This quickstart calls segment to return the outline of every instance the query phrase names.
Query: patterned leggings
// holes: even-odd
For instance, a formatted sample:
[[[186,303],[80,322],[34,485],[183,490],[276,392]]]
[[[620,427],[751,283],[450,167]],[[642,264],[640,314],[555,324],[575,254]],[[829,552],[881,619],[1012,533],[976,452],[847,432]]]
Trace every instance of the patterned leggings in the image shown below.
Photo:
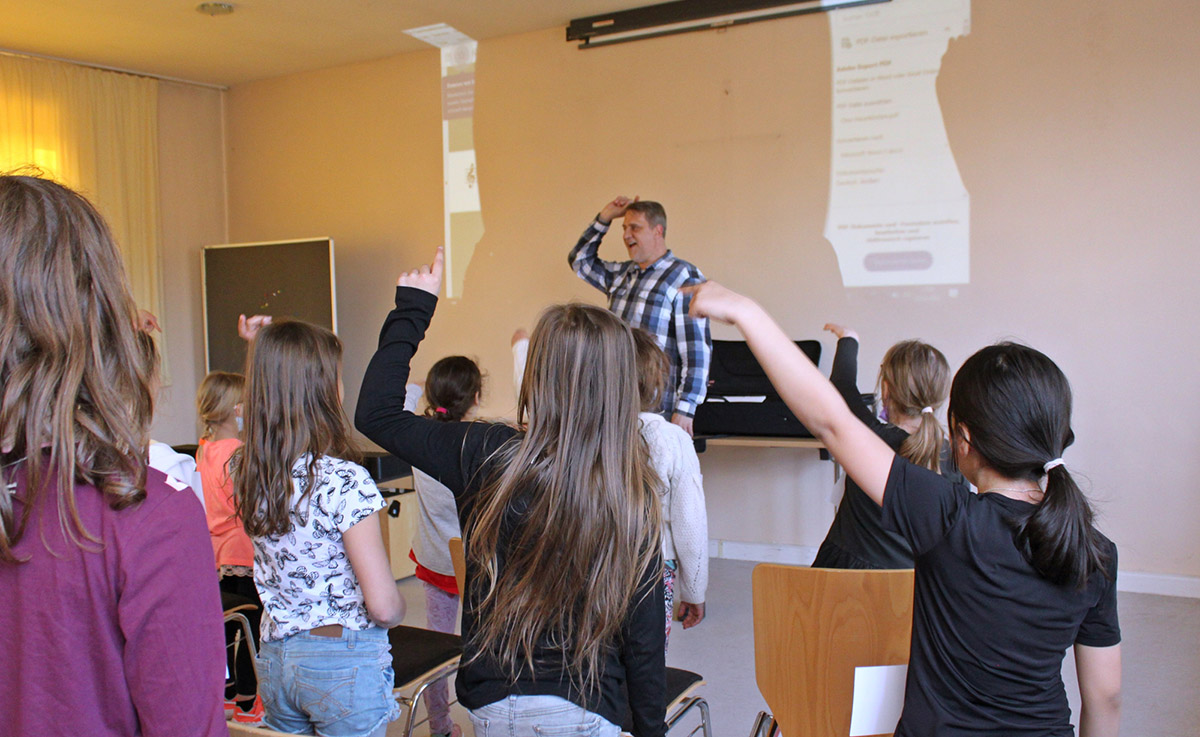
[[[669,560],[665,562],[664,571],[664,578],[665,610],[666,608],[664,651],[666,651],[669,640],[674,614],[674,595],[673,591],[677,568],[677,561],[673,560]]]
[[[448,633],[453,633],[457,619],[460,597],[446,592],[430,583],[422,581],[425,594],[427,611],[427,626],[432,630]],[[450,733],[453,724],[449,711],[447,678],[443,678],[426,689],[423,696],[429,718],[430,731],[433,735]]]

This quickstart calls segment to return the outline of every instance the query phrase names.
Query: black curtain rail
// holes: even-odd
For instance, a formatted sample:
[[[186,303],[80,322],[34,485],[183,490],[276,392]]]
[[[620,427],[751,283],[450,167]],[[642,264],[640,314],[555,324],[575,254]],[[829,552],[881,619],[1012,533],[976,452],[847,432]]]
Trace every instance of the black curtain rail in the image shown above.
[[[667,35],[704,30],[842,8],[886,2],[891,0],[745,0],[676,0],[669,2],[572,20],[566,30],[566,41],[580,41],[579,48],[583,49]]]

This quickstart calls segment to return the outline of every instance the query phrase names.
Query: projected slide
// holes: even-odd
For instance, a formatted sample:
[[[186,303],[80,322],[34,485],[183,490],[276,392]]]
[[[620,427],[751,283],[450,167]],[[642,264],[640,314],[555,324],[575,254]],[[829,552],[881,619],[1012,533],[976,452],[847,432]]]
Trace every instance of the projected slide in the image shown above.
[[[409,30],[405,33],[441,48],[444,185],[444,204],[446,260],[445,279],[447,298],[462,297],[466,271],[476,246],[484,234],[473,135],[473,109],[477,42],[448,25],[438,24]]]
[[[956,284],[969,282],[969,199],[950,149],[936,93],[936,79],[950,39],[970,33],[970,0],[896,0],[883,4],[829,12],[832,53],[832,148],[830,190],[825,236],[835,249],[845,287]]]

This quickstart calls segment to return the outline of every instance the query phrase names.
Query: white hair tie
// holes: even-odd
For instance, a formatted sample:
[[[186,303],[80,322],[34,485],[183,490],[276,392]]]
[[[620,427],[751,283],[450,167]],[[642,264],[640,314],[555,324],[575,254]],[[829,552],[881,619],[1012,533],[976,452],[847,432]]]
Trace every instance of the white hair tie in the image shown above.
[[[1060,457],[1047,462],[1043,466],[1044,473],[1047,473],[1054,468],[1065,464],[1064,460]]]
[[[931,406],[927,406],[921,409],[921,414],[934,414],[934,410]]]

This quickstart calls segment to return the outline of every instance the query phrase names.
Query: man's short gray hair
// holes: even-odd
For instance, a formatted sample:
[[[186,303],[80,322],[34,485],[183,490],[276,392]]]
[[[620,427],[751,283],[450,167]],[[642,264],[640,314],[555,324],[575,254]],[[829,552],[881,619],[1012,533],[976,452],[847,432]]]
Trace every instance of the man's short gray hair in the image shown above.
[[[653,230],[655,226],[662,226],[662,234],[665,239],[667,224],[667,219],[664,207],[659,203],[655,201],[644,201],[640,200],[632,203],[628,206],[627,211],[641,212]]]

